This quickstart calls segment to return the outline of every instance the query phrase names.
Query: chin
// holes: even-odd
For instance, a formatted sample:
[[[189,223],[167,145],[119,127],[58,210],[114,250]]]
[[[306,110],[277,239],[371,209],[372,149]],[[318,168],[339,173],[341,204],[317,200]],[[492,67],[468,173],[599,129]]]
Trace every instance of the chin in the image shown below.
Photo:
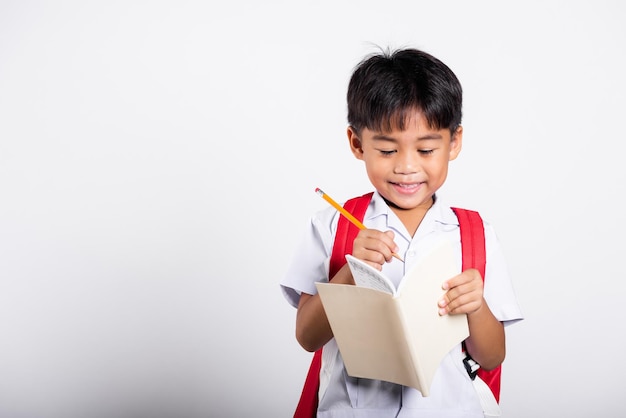
[[[392,205],[396,208],[402,210],[412,210],[421,207],[426,206],[431,207],[434,199],[430,195],[425,197],[417,197],[415,196],[403,198],[401,197],[396,197],[393,201],[387,200],[388,204]]]

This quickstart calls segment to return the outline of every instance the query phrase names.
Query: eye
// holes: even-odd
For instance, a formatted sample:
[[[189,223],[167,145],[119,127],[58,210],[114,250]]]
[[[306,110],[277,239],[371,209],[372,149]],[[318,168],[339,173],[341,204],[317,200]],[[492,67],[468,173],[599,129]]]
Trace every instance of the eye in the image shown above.
[[[421,149],[417,152],[423,155],[429,155],[433,153],[435,151],[432,149]]]
[[[389,156],[397,152],[395,151],[397,150],[384,150],[380,149],[382,150],[377,150],[384,156]]]

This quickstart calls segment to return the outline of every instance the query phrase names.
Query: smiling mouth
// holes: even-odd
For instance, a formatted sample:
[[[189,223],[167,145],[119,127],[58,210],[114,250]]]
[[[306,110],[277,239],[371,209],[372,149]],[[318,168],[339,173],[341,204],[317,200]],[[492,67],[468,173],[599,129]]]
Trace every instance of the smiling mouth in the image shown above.
[[[400,183],[390,182],[393,186],[401,189],[408,190],[413,190],[418,188],[422,186],[423,182],[405,183]]]

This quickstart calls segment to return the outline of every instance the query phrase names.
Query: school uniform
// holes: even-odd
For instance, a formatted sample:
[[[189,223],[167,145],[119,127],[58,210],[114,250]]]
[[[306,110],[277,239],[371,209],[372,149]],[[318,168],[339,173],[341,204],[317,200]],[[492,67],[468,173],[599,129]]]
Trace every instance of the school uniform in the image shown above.
[[[448,418],[455,417],[483,417],[483,411],[472,382],[464,367],[461,345],[454,347],[442,361],[432,383],[430,396],[424,397],[415,389],[387,382],[348,377],[334,338],[324,346],[320,379],[318,417],[328,418],[357,417],[361,418],[410,417]],[[383,273],[398,286],[401,279],[409,269],[442,240],[447,240],[452,244],[460,273],[462,260],[458,219],[450,207],[437,198],[426,214],[414,236],[410,236],[405,227],[379,194],[375,191],[362,223],[368,228],[394,232],[399,254],[405,262],[394,259],[383,266]],[[283,279],[280,284],[285,297],[290,304],[297,308],[301,293],[316,294],[315,282],[327,282],[330,258],[339,214],[334,208],[330,207],[315,213],[306,229]],[[493,228],[485,221],[485,243],[487,259],[484,286],[484,298],[496,318],[507,326],[523,318],[511,281],[503,253]]]

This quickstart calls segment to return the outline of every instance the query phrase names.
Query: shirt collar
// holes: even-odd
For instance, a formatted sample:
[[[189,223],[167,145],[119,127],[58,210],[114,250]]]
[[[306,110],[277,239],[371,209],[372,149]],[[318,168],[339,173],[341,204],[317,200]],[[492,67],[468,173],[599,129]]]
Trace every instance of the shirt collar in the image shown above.
[[[458,220],[451,208],[443,200],[439,195],[436,195],[434,203],[425,216],[415,236],[429,233],[440,228],[446,229],[449,227],[454,227],[459,225]],[[407,232],[395,214],[392,214],[391,210],[380,194],[377,191],[373,194],[371,206],[366,215],[366,219],[371,220],[381,216],[385,217],[387,227],[402,233]]]

